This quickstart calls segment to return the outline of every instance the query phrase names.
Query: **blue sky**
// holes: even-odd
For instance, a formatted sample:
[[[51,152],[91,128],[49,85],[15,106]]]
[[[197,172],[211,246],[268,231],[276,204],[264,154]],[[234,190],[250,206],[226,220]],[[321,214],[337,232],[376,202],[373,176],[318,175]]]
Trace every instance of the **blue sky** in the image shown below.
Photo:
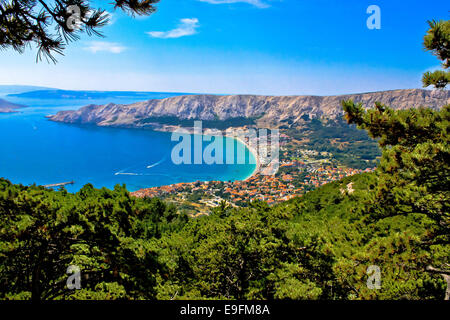
[[[27,84],[79,90],[122,90],[236,94],[301,95],[307,94],[326,95],[420,87],[421,74],[425,71],[439,66],[438,60],[422,49],[422,38],[427,28],[426,19],[448,19],[450,7],[446,1],[356,0],[161,0],[157,12],[149,17],[133,19],[109,6],[103,7],[112,13],[112,24],[102,29],[106,38],[84,36],[77,42],[71,44],[56,66],[45,62],[35,63],[35,50],[28,50],[22,56],[12,50],[0,51],[0,84]],[[381,10],[381,30],[369,30],[365,24],[369,16],[366,11],[370,5],[378,5]],[[103,4],[107,1],[96,1]]]

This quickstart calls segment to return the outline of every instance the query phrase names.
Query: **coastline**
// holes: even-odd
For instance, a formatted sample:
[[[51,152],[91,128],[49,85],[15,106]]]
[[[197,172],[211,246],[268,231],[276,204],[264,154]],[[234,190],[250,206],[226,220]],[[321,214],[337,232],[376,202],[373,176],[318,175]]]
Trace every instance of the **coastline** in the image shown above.
[[[152,124],[154,123],[143,126],[114,125],[85,124],[82,125],[91,125],[95,127],[102,127],[119,128],[132,129],[149,130],[159,132],[174,132],[181,129],[184,130],[190,134],[196,134],[193,127],[183,127],[176,125]],[[225,130],[219,130],[224,133],[221,137],[231,138],[243,144],[249,151],[255,159],[256,164],[254,170],[244,178],[237,179],[236,181],[248,181],[258,173],[260,169],[260,162],[257,150],[254,149],[250,144],[240,137],[235,135],[229,135],[225,133],[228,129],[243,129],[238,127],[230,127]],[[201,134],[203,136],[214,136],[214,130],[218,130],[213,128],[204,128]],[[56,121],[50,116],[46,116],[47,120],[58,122],[62,121]],[[150,188],[152,187],[147,187],[137,190],[137,191]]]
[[[258,173],[260,169],[260,162],[257,150],[254,149],[250,144],[240,137],[235,135],[230,135],[224,134],[223,137],[231,138],[243,144],[249,151],[255,159],[256,163],[255,168],[249,176],[244,179],[238,181],[248,181]],[[162,125],[159,127],[153,127],[152,130],[166,132],[173,132],[179,129],[183,129],[187,130],[190,134],[195,134],[192,127],[183,127],[175,125]],[[214,130],[218,130],[213,128],[204,128],[202,135],[214,136]],[[226,132],[230,129],[239,129],[239,127],[233,128],[235,127],[230,127],[225,130],[221,130]]]
[[[232,138],[240,142],[246,146],[246,147],[253,156],[255,158],[256,162],[255,168],[251,174],[246,178],[240,181],[247,181],[249,180],[259,172],[260,167],[260,163],[257,150],[250,146],[250,144],[245,141],[240,137],[236,136],[225,135],[225,137]]]

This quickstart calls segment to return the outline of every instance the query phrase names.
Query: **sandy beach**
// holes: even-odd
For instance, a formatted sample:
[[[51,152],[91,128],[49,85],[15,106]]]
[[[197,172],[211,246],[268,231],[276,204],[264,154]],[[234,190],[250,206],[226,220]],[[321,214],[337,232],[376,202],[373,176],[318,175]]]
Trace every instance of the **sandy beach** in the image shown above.
[[[245,179],[242,181],[246,181],[248,180],[258,173],[260,168],[260,162],[257,150],[250,146],[250,144],[248,143],[240,137],[232,135],[225,135],[225,137],[232,138],[240,142],[245,145],[247,149],[251,152],[254,157],[256,161],[256,165],[255,168],[251,174]]]

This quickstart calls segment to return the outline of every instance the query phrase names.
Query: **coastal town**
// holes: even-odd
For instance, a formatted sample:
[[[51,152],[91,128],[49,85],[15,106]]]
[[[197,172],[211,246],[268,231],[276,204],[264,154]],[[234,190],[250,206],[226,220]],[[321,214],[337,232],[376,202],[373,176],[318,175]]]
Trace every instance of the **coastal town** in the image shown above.
[[[224,202],[232,206],[246,207],[251,201],[259,200],[264,201],[271,205],[285,201],[295,197],[300,197],[307,192],[315,189],[325,184],[356,174],[373,171],[376,167],[368,167],[364,169],[356,169],[337,164],[331,153],[325,152],[320,152],[303,147],[296,141],[285,134],[280,134],[280,143],[279,168],[274,176],[261,174],[262,168],[257,168],[252,176],[243,181],[198,181],[187,183],[180,183],[138,190],[131,195],[138,197],[158,197],[170,203],[176,204],[178,208],[193,216],[208,214],[212,208],[217,206]]]
[[[135,196],[140,197],[158,197],[170,202],[177,203],[182,209],[186,209],[192,213],[206,214],[211,207],[216,207],[223,201],[225,201],[233,206],[245,206],[250,202],[256,200],[266,201],[269,205],[288,200],[295,197],[300,197],[306,192],[319,187],[327,183],[341,179],[348,176],[364,172],[374,171],[371,169],[367,169],[363,170],[359,169],[324,167],[316,169],[297,170],[297,173],[293,173],[271,176],[261,175],[257,174],[244,181],[234,181],[230,182],[214,181],[198,181],[190,183],[181,183],[165,186],[144,189],[131,193]],[[287,165],[294,168],[297,164]]]

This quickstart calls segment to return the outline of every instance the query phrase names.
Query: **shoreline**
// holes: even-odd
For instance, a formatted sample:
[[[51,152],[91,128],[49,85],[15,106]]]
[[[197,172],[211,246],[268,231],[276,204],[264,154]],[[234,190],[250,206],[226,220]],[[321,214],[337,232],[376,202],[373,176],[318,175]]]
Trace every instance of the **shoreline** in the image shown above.
[[[260,163],[257,150],[253,150],[255,149],[251,147],[250,144],[245,141],[239,137],[237,136],[235,136],[223,135],[228,138],[232,138],[244,144],[251,154],[252,154],[256,161],[255,168],[249,176],[241,181],[245,181],[244,182],[249,180],[259,172],[260,167]]]

